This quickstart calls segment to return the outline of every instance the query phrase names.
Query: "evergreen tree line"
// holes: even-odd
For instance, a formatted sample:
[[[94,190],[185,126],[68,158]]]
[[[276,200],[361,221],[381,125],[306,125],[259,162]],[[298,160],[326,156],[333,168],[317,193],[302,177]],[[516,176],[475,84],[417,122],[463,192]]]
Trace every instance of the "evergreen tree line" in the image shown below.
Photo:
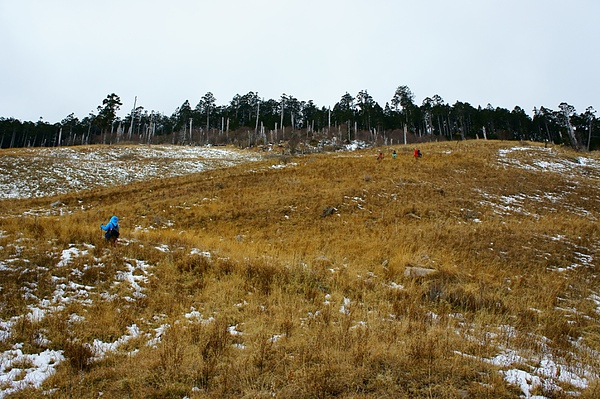
[[[123,118],[117,117],[117,112],[123,104],[117,94],[109,94],[97,108],[97,112],[80,119],[72,113],[60,122],[51,124],[42,120],[35,122],[22,122],[16,119],[0,117],[0,148],[39,146],[65,146],[87,144],[110,144],[124,142],[149,144],[154,143],[165,143],[199,145],[216,145],[233,144],[243,147],[284,143],[292,151],[314,148],[325,143],[333,147],[355,140],[378,145],[403,144],[436,140],[494,139],[543,141],[570,145],[579,150],[590,150],[600,147],[600,122],[591,106],[582,113],[577,113],[574,107],[562,102],[556,111],[545,107],[535,108],[531,117],[517,105],[512,111],[490,105],[476,108],[465,102],[447,103],[438,95],[425,98],[420,106],[414,102],[414,95],[406,85],[396,88],[393,98],[382,107],[363,89],[355,97],[346,92],[333,107],[318,107],[312,100],[302,101],[284,93],[278,100],[260,98],[258,93],[237,94],[227,105],[218,105],[213,93],[207,92],[193,108],[188,99],[169,116],[137,106]]]

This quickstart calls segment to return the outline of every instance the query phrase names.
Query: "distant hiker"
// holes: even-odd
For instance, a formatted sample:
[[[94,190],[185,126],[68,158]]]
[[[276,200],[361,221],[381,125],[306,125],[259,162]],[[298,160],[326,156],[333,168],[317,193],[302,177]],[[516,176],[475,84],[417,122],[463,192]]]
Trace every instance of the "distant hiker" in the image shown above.
[[[110,220],[106,225],[102,225],[100,226],[102,230],[106,231],[105,236],[106,241],[110,241],[114,244],[116,244],[116,242],[120,234],[119,232],[118,217],[116,216],[112,216]]]
[[[415,159],[420,158],[422,155],[419,149],[415,149],[414,151],[414,155]]]
[[[396,150],[393,150],[392,154],[392,158],[394,158],[394,160],[397,156]]]
[[[381,160],[383,159],[383,155],[382,152],[379,152],[378,157],[377,155],[377,160]]]

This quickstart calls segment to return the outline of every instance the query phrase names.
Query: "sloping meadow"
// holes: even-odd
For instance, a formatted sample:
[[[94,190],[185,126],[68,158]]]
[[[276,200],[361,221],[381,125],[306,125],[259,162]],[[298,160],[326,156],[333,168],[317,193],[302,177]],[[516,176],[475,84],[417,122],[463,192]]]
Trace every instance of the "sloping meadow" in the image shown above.
[[[475,397],[599,397],[600,293],[597,265],[600,207],[600,163],[597,155],[524,143],[472,141],[420,145],[423,158],[413,158],[413,147],[401,146],[295,157],[246,155],[254,162],[236,162],[180,176],[132,182],[126,185],[97,184],[82,192],[56,188],[55,196],[5,200],[0,203],[0,397],[186,397],[190,398],[229,397],[344,398],[375,397],[452,398]],[[114,214],[120,217],[121,237],[115,246],[104,242],[99,226]],[[27,176],[12,175],[13,183],[26,186]],[[54,185],[74,187],[70,181],[55,180]]]
[[[114,186],[153,179],[185,175],[261,159],[258,155],[248,152],[237,151],[231,148],[214,147],[172,146],[163,145],[151,146],[99,146],[86,146],[19,149],[3,149],[0,158],[0,199],[41,197],[106,186]]]

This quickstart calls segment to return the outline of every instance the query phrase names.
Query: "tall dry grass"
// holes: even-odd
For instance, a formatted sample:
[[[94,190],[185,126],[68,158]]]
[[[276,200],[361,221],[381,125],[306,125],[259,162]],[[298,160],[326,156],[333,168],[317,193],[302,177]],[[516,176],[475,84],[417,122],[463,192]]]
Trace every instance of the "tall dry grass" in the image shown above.
[[[598,365],[592,354],[600,349],[597,311],[589,295],[598,291],[595,265],[574,266],[583,252],[593,257],[598,249],[598,195],[594,178],[577,177],[513,167],[499,161],[499,150],[510,143],[484,142],[422,144],[423,159],[413,159],[410,147],[396,146],[398,157],[394,160],[388,147],[382,161],[375,160],[379,149],[349,153],[319,154],[287,159],[273,157],[262,162],[182,177],[40,199],[3,201],[0,219],[0,256],[11,261],[13,271],[0,272],[2,319],[20,316],[35,299],[23,299],[22,287],[29,285],[39,299],[53,295],[59,277],[90,287],[88,303],[74,301],[37,322],[21,318],[4,347],[24,341],[32,351],[43,348],[34,338],[41,333],[68,358],[44,385],[47,397],[154,397],[276,397],[302,398],[421,397],[425,398],[518,397],[520,390],[504,381],[496,366],[487,361],[507,347],[538,358],[544,351],[578,364]],[[132,286],[114,281],[136,259],[152,266],[141,297],[132,297]],[[100,360],[89,349],[94,340],[115,342],[134,324],[144,333]],[[105,244],[98,226],[115,213],[121,218],[121,242],[115,247]],[[67,268],[56,268],[60,250],[92,243],[87,255],[74,259]],[[594,379],[580,397],[593,397],[599,390]],[[434,270],[427,276],[410,275],[411,267]],[[42,390],[17,392],[14,397],[42,396]],[[562,381],[563,391],[551,392],[556,398],[573,388]],[[60,213],[48,204],[61,201]],[[564,199],[552,202],[550,193]],[[527,163],[524,153],[515,155]]]

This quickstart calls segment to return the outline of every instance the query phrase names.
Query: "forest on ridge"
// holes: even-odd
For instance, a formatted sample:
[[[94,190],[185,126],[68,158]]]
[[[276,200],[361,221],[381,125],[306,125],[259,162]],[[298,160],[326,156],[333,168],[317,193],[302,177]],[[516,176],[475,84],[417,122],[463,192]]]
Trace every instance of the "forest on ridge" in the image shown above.
[[[0,117],[0,148],[65,146],[85,144],[142,143],[163,143],[201,145],[234,145],[246,147],[285,143],[291,153],[322,147],[324,143],[333,148],[355,140],[375,145],[405,144],[415,142],[474,139],[527,140],[569,145],[578,150],[594,150],[600,146],[600,122],[592,105],[579,114],[573,106],[563,101],[555,110],[543,106],[534,108],[531,116],[518,105],[512,110],[491,105],[474,107],[467,102],[446,103],[439,95],[425,98],[421,105],[415,104],[415,96],[408,86],[399,86],[390,100],[382,108],[365,89],[354,96],[346,92],[333,107],[318,106],[312,100],[303,101],[285,93],[278,99],[264,99],[252,91],[244,95],[236,94],[228,104],[218,105],[214,95],[208,91],[194,106],[187,100],[169,116],[136,104],[124,118],[116,114],[124,104],[116,93],[108,94],[96,111],[81,119],[72,113],[59,122],[51,123],[42,119],[35,121],[23,121],[10,117]]]

